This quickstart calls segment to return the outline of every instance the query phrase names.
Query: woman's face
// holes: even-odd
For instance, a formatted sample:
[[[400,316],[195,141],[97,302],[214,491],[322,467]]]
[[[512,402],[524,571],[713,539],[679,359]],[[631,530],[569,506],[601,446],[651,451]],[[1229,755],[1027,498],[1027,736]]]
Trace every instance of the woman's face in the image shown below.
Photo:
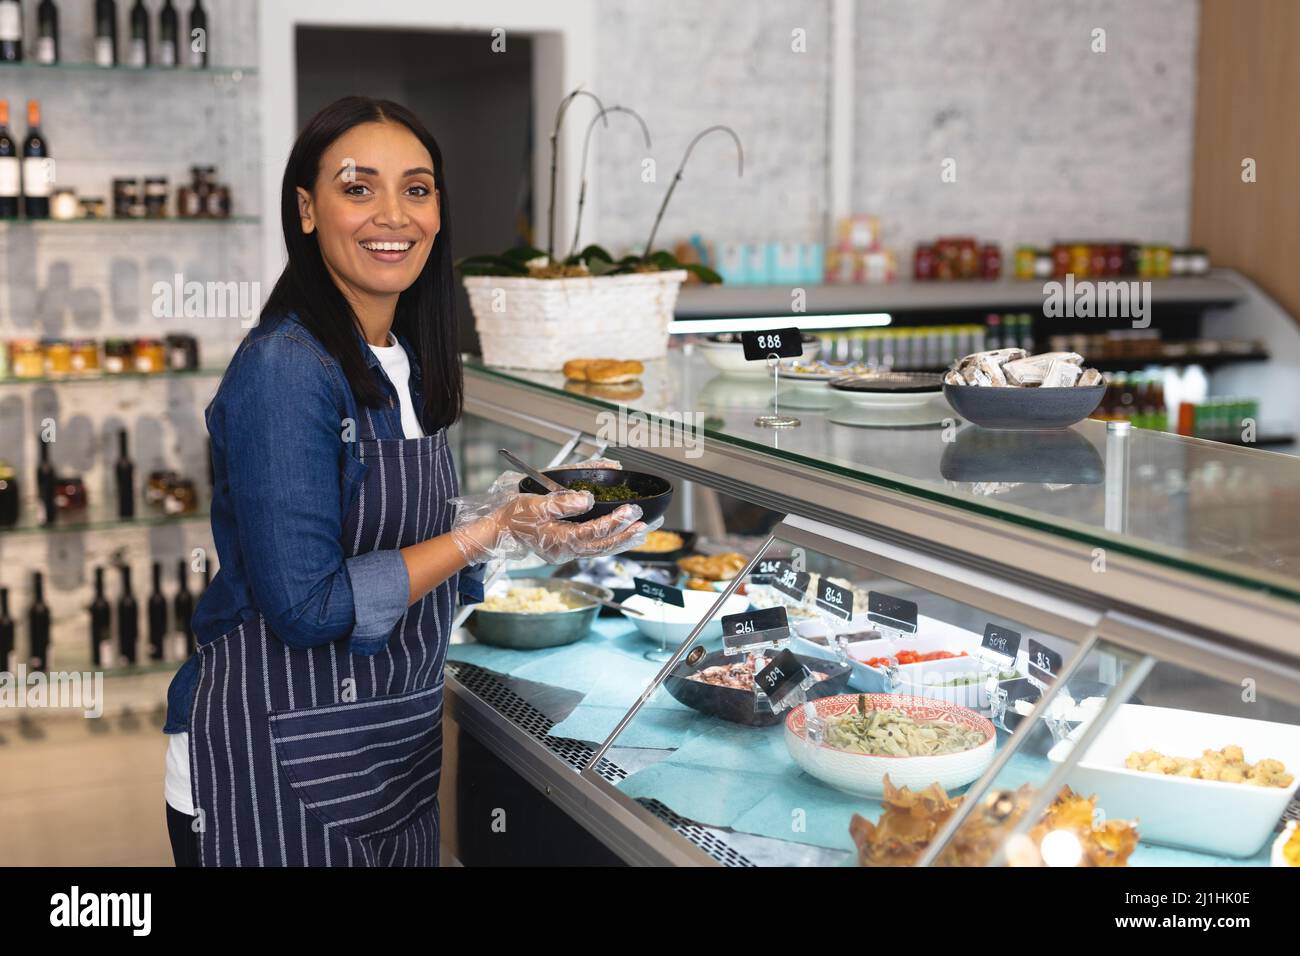
[[[422,271],[440,227],[439,199],[435,189],[432,157],[412,132],[399,122],[369,122],[358,125],[336,140],[324,154],[313,190],[298,189],[301,221],[304,233],[316,232],[324,262],[345,293],[364,296],[395,296],[411,286]]]

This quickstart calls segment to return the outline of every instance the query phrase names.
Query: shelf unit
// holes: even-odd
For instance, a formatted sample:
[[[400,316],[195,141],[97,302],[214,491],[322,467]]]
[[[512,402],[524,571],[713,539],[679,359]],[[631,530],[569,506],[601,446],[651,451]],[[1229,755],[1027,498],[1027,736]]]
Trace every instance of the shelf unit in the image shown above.
[[[209,378],[220,378],[224,373],[224,367],[207,367],[194,370],[169,371],[154,373],[127,372],[119,373],[109,373],[103,372],[60,375],[45,375],[38,377],[8,377],[0,378],[0,387],[28,385],[80,385],[101,384],[119,381],[148,382],[153,381],[167,381]]]

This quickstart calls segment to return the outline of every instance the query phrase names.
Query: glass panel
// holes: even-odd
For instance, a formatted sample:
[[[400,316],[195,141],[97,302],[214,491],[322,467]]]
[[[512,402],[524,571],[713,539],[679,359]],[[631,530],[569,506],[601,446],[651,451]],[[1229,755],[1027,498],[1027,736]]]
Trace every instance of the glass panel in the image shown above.
[[[698,352],[675,354],[671,361],[648,363],[642,378],[645,394],[624,404],[652,416],[687,410],[702,412],[706,437],[761,451],[799,464],[878,485],[894,487],[1095,544],[1147,556],[1197,572],[1267,587],[1284,596],[1300,600],[1300,461],[1288,456],[1135,428],[1123,444],[1108,444],[1105,423],[1090,420],[1055,432],[988,431],[964,425],[953,430],[944,426],[959,421],[941,398],[926,406],[884,411],[840,395],[821,382],[786,384],[779,395],[780,409],[801,419],[801,427],[777,431],[753,425],[755,416],[772,412],[773,386],[770,379],[724,375],[710,366]],[[562,374],[489,369],[471,359],[467,368],[563,393]],[[1127,502],[1107,508],[1105,475],[1123,448],[1128,459]],[[615,409],[616,403],[565,392],[572,400]]]
[[[583,612],[473,612],[453,634],[448,660],[453,675],[554,751],[576,770],[581,769],[658,674],[667,653],[676,648],[719,595],[718,590],[756,551],[780,516],[675,480],[674,497],[660,535],[651,545],[660,549],[550,567],[536,559],[514,562],[489,588],[488,595],[550,602],[552,595],[539,595],[530,590],[560,588],[559,601],[575,600],[565,585],[571,582],[644,611],[645,617],[636,621],[614,609],[591,606]],[[544,466],[561,450],[561,446],[467,414],[453,432],[465,492],[481,492],[504,470],[496,449],[506,447],[526,460]],[[633,596],[634,576],[680,590],[683,607]],[[581,447],[568,456],[571,461],[586,457]],[[684,558],[691,575],[676,564]]]
[[[960,795],[990,767],[1024,712],[1014,701],[1041,693],[1026,686],[1030,651],[1047,653],[1049,674],[1062,673],[1075,654],[1075,645],[1007,619],[778,539],[765,550],[728,611],[749,613],[726,621],[718,613],[612,741],[604,759],[620,790],[663,818],[674,814],[710,831],[714,840],[752,863],[777,865],[848,864],[896,822],[883,819],[885,781],[919,791],[937,782],[951,795]],[[1101,668],[1092,668],[1071,687],[1080,695],[1104,693],[1095,687]],[[1011,701],[1008,713],[992,705]]]
[[[960,856],[959,848],[978,843],[985,852],[997,843],[1001,858],[1020,865],[1066,865],[1108,861],[1130,849],[1129,866],[1263,866],[1284,858],[1300,866],[1300,837],[1293,838],[1300,807],[1293,801],[1300,764],[1300,709],[1293,703],[1260,693],[1251,675],[1227,671],[1212,677],[1169,662],[1156,662],[1135,687],[1134,694],[1098,726],[1091,741],[1080,740],[1091,724],[1077,725],[1061,740],[1042,719],[943,854],[950,858]],[[1022,803],[1011,792],[1023,783],[1038,788],[1038,804],[1052,796],[1041,789],[1050,770],[1063,770],[1063,780],[1077,796],[1061,793],[1044,814],[1029,806],[1012,834],[999,837],[995,820]]]

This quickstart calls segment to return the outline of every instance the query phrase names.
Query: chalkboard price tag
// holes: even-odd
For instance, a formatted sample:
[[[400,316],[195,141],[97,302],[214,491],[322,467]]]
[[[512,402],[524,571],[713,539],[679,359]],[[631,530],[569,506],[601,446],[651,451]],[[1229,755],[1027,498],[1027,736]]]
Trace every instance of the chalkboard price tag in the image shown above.
[[[739,635],[784,629],[788,635],[788,616],[786,610],[782,605],[769,608],[727,615],[720,618],[724,635]],[[771,639],[778,640],[786,635],[774,634]]]
[[[795,328],[787,328],[765,331],[741,332],[741,338],[745,359],[749,361],[766,360],[772,353],[782,358],[799,357],[802,353],[803,347],[799,330]]]
[[[758,561],[750,577],[755,583],[764,584],[770,584],[775,575],[779,573],[783,560],[776,558],[766,558]]]
[[[898,598],[872,590],[868,595],[868,620],[876,624],[908,633],[917,632],[918,608],[915,602]]]
[[[810,580],[810,575],[806,572],[798,572],[786,562],[780,562],[780,566],[773,577],[772,584],[776,589],[800,602],[804,600]]]
[[[1019,649],[1022,637],[1019,632],[1006,628],[996,626],[989,622],[985,628],[981,646],[994,653],[1010,658],[1014,661]]]
[[[633,577],[636,593],[651,600],[660,600],[666,604],[670,604],[680,607],[686,607],[682,590],[676,587],[651,581],[638,577]]]
[[[825,579],[821,579],[818,586],[818,592],[816,596],[816,606],[838,617],[848,620],[852,618],[854,595],[851,589],[833,583]]]
[[[1007,693],[1006,705],[1008,710],[1012,709],[1017,701],[1026,700],[1033,704],[1037,703],[1041,696],[1041,690],[1031,682],[1029,678],[1018,678],[1004,682],[1000,685]]]
[[[783,650],[771,658],[768,664],[754,676],[755,684],[762,691],[774,702],[778,704],[801,685],[808,672],[790,650]]]
[[[1030,677],[1040,683],[1044,688],[1054,682],[1062,664],[1062,658],[1059,654],[1040,644],[1031,638],[1028,642],[1028,672]]]

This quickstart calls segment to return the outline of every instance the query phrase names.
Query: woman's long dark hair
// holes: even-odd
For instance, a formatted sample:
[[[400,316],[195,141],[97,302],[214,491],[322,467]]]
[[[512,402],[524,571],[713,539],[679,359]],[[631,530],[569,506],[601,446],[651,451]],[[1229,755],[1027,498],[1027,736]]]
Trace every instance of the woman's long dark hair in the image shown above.
[[[439,194],[440,228],[425,265],[416,281],[399,296],[392,330],[409,341],[420,362],[424,394],[423,425],[430,433],[459,419],[463,402],[463,377],[454,309],[449,197],[441,152],[433,136],[410,110],[392,101],[349,95],[319,111],[300,132],[288,159],[282,186],[281,219],[289,260],[262,310],[261,319],[269,322],[292,311],[338,361],[359,402],[376,408],[386,401],[380,385],[370,373],[355,331],[358,324],[354,312],[326,268],[315,232],[308,234],[302,231],[297,189],[314,190],[322,157],[330,145],[355,126],[369,122],[392,121],[406,126],[427,149],[433,161],[435,187]]]

